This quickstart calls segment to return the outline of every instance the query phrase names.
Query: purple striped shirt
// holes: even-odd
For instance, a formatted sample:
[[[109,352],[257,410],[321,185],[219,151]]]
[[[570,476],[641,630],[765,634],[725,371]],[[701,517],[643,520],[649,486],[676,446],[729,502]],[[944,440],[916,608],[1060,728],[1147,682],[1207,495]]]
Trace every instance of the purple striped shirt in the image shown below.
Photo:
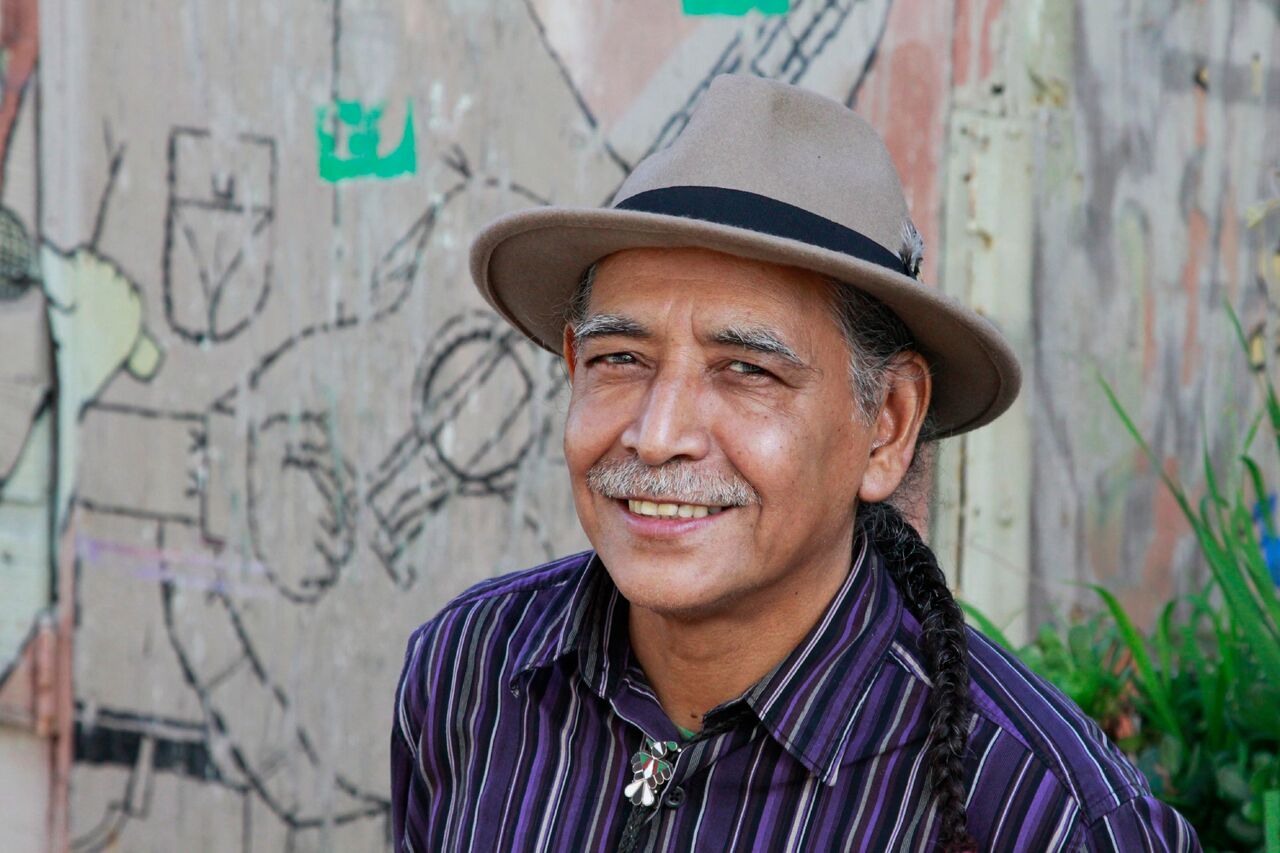
[[[600,561],[589,552],[479,584],[455,599],[411,636],[397,696],[391,746],[393,832],[398,851],[615,851],[629,818],[642,821],[636,851],[933,850],[938,830],[924,765],[930,685],[919,652],[920,625],[904,606],[879,554],[860,539],[852,570],[824,615],[805,640],[768,675],[741,696],[708,712],[700,735],[682,743],[657,805],[634,817],[623,790],[632,779],[630,760],[646,739],[682,742],[629,651],[626,605]],[[1070,700],[977,632],[969,631],[975,715],[966,756],[969,827],[983,851],[1199,851],[1195,833],[1179,814],[1153,797],[1144,778]]]

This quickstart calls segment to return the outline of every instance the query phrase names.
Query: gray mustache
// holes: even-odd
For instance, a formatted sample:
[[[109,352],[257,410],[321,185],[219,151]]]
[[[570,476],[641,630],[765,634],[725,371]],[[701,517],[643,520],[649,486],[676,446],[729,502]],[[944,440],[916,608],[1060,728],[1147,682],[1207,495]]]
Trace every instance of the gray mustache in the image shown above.
[[[751,486],[739,477],[720,473],[700,470],[687,463],[671,463],[660,466],[649,466],[632,456],[621,459],[600,461],[590,468],[586,477],[588,487],[594,492],[613,499],[642,497],[659,502],[683,503],[713,506],[744,506],[761,503],[759,495]]]

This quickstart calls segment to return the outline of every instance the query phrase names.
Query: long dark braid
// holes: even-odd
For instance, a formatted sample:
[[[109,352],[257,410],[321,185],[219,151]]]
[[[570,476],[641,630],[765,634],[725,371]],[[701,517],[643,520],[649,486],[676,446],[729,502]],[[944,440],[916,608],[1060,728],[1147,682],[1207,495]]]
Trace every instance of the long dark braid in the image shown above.
[[[891,503],[862,504],[858,513],[858,524],[885,559],[887,569],[911,612],[918,618],[922,626],[921,644],[927,672],[933,683],[930,699],[931,712],[927,761],[931,788],[940,818],[940,846],[945,853],[976,849],[976,842],[967,830],[964,758],[971,712],[967,645],[963,613],[951,593],[934,554],[914,528]]]
[[[884,557],[892,579],[922,627],[921,645],[926,671],[933,684],[930,699],[931,714],[927,760],[931,790],[940,818],[940,846],[944,853],[976,849],[976,843],[967,830],[964,762],[971,711],[967,646],[963,614],[950,592],[935,555],[893,503],[868,503],[859,507],[858,524]],[[908,328],[887,305],[855,287],[833,282],[833,304],[838,322],[851,348],[853,387],[869,420],[874,417],[894,377],[897,360],[902,354],[921,351]],[[898,504],[910,503],[927,488],[929,452],[936,430],[933,415],[925,414],[912,463],[892,499]]]

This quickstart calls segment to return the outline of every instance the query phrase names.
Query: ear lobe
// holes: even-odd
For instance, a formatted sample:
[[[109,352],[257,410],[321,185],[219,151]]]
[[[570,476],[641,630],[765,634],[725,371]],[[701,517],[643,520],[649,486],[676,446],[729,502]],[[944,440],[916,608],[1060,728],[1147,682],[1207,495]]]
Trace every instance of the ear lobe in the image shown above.
[[[892,449],[882,452],[882,448],[889,443],[876,439],[873,443],[867,467],[864,472],[858,492],[858,501],[866,503],[877,503],[885,500],[891,496],[901,478],[895,474],[896,465],[886,456]]]

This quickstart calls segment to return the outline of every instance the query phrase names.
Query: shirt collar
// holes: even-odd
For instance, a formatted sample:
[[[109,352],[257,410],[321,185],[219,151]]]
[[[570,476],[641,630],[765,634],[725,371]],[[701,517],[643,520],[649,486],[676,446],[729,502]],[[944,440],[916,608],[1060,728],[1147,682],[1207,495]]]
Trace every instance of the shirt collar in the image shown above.
[[[512,688],[530,671],[549,665],[573,651],[578,651],[579,673],[598,695],[607,699],[613,692],[625,667],[628,638],[626,605],[599,558],[594,552],[587,552],[578,571],[558,588],[546,605],[520,649],[510,681]]]
[[[885,570],[882,557],[862,535],[855,540],[852,567],[824,614],[802,642],[768,674],[741,696],[715,709],[710,715],[744,704],[750,708],[768,734],[824,783],[834,784],[842,757],[859,720],[865,717],[864,703],[901,622],[903,607],[899,593]],[[557,589],[521,649],[511,681],[512,687],[526,672],[548,665],[576,649],[580,676],[601,698],[611,699],[630,657],[626,605],[598,556],[592,553],[578,572]]]
[[[792,652],[742,697],[772,737],[826,784],[834,784],[842,757],[858,722],[867,718],[864,704],[896,633],[902,616],[902,600],[884,567],[883,559],[863,535],[857,538],[850,572],[818,623]]]

